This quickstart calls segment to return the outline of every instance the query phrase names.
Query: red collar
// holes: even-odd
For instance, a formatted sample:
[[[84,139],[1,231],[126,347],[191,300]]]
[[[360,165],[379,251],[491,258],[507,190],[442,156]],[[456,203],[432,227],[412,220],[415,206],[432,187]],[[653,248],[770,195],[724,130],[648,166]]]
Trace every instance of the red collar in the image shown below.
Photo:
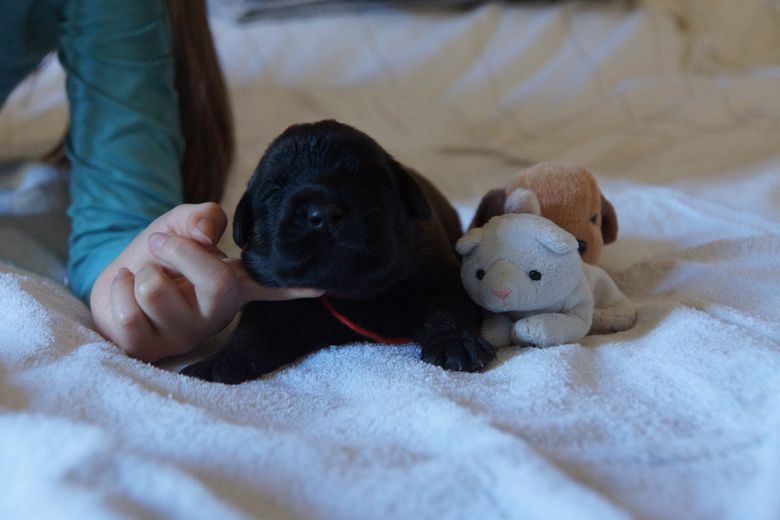
[[[368,330],[358,325],[339,312],[325,296],[321,296],[320,300],[324,307],[338,320],[356,333],[374,341],[378,343],[398,345],[412,343],[412,339],[403,337],[386,337]]]

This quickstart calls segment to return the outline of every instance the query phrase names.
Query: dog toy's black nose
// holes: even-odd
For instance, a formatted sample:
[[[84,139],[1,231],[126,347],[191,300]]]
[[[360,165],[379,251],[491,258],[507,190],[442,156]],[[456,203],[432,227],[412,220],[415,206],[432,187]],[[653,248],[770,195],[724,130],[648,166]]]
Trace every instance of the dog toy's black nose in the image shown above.
[[[311,228],[316,230],[327,229],[333,229],[339,225],[343,218],[343,210],[337,204],[317,203],[311,203],[306,210],[306,218],[308,223]]]
[[[577,240],[578,244],[578,251],[581,255],[582,254],[587,250],[587,242],[583,240]]]

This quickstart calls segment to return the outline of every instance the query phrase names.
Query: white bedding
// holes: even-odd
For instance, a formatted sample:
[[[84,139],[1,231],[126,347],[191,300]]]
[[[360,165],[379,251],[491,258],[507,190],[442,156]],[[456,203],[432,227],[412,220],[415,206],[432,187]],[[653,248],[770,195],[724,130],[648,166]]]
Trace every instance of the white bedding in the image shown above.
[[[618,241],[604,250],[602,264],[639,307],[638,324],[631,330],[550,349],[503,349],[497,362],[482,374],[450,373],[418,361],[418,347],[356,345],[325,349],[257,381],[231,387],[200,382],[127,358],[93,332],[87,309],[56,283],[5,265],[0,273],[0,518],[646,518],[780,518],[780,33],[778,2],[655,0],[629,10],[622,3],[592,6],[577,3],[514,8],[491,4],[465,14],[426,14],[390,11],[260,23],[239,28],[215,19],[214,29],[234,97],[240,153],[224,204],[232,209],[266,143],[289,123],[333,116],[369,132],[400,159],[429,176],[454,201],[466,221],[480,196],[531,160],[575,161],[595,172],[622,225]],[[0,158],[14,157],[43,150],[60,134],[66,112],[57,65],[52,63],[33,81],[21,86],[0,117]]]

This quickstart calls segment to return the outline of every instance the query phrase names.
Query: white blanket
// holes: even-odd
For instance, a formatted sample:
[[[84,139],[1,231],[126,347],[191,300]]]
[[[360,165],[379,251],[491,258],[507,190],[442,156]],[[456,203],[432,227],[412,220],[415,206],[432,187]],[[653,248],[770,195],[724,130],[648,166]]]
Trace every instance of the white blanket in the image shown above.
[[[622,224],[618,241],[604,249],[602,264],[639,308],[637,327],[619,334],[588,337],[580,344],[543,349],[504,348],[490,369],[480,374],[450,373],[418,361],[419,348],[362,344],[325,349],[256,381],[232,387],[201,382],[127,358],[94,332],[87,309],[58,284],[7,266],[0,273],[0,518],[691,518],[780,519],[780,47],[780,29],[776,2],[713,0],[703,14],[694,2],[657,0],[630,11],[619,4],[511,8],[493,4],[463,15],[372,13],[258,24],[240,28],[216,21],[215,30],[234,98],[240,154],[224,203],[232,209],[266,143],[289,123],[333,116],[371,133],[400,159],[427,175],[453,199],[466,221],[480,196],[531,160],[573,161],[595,171]],[[0,118],[0,152],[7,157],[36,150],[59,135],[64,115],[57,71],[48,69],[19,90]],[[712,36],[717,32],[743,44],[727,46]]]

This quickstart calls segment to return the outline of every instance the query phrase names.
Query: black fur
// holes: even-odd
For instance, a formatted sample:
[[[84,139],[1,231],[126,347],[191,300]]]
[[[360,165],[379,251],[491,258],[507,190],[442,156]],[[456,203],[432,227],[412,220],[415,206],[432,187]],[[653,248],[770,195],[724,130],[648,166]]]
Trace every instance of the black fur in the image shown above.
[[[369,136],[349,126],[333,121],[291,126],[272,142],[261,160],[237,208],[234,220],[234,241],[243,248],[242,258],[249,272],[264,285],[278,287],[302,286],[326,289],[331,304],[358,325],[387,337],[410,337],[422,346],[422,360],[453,370],[473,371],[482,369],[496,355],[493,347],[478,336],[482,311],[470,300],[459,279],[460,261],[453,248],[462,231],[455,211],[429,181],[397,162]],[[283,302],[252,302],[243,308],[239,324],[220,353],[184,369],[183,373],[207,380],[234,384],[258,377],[321,347],[366,340],[332,317],[318,298]]]

